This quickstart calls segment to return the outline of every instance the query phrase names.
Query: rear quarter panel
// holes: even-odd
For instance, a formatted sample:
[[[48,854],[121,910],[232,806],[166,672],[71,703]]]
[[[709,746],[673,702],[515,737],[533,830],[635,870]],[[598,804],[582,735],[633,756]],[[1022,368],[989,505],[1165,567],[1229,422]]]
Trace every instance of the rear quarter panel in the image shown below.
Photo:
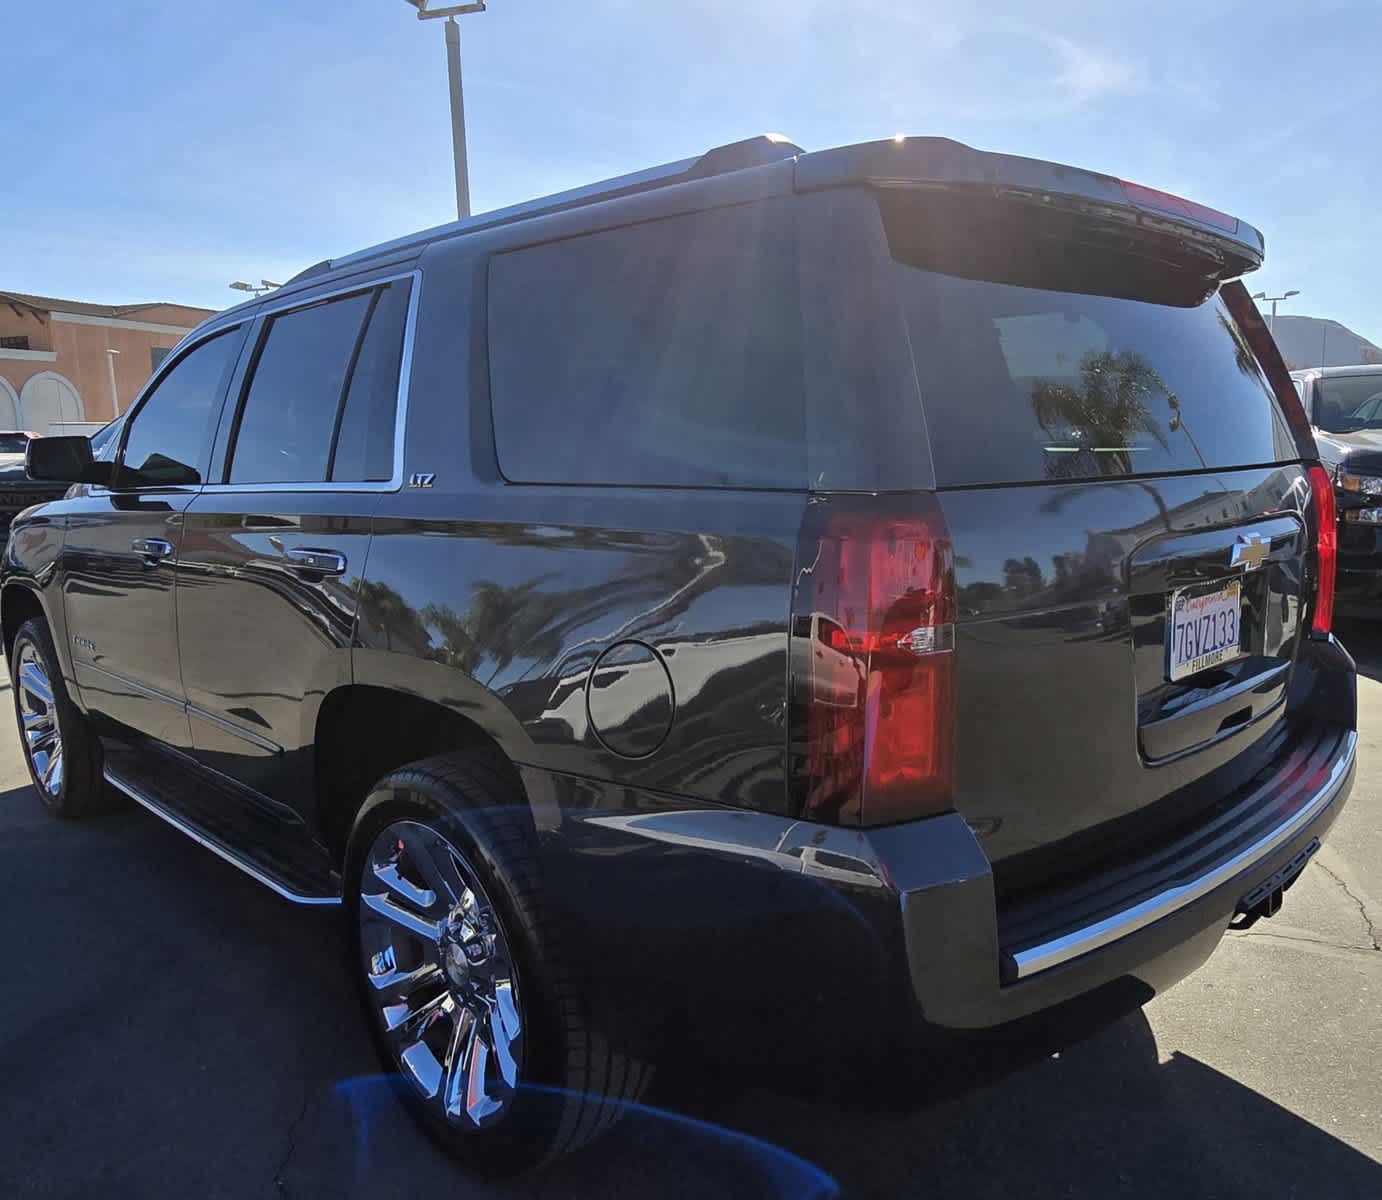
[[[450,706],[485,728],[517,763],[682,796],[780,811],[784,807],[785,695],[788,613],[794,552],[806,499],[797,493],[511,485],[499,476],[491,433],[483,301],[487,248],[476,238],[426,252],[411,378],[403,476],[430,476],[431,483],[385,496],[376,514],[352,663],[356,682],[411,692]],[[602,652],[627,641],[642,645],[601,673],[595,705],[603,724],[598,734],[590,719],[592,671]]]

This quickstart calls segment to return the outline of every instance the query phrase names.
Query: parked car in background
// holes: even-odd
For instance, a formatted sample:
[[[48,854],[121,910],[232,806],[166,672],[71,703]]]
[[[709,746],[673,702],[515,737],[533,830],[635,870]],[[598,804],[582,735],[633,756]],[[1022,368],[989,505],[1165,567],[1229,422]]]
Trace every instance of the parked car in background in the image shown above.
[[[67,489],[62,483],[40,482],[30,479],[25,468],[27,449],[41,435],[27,431],[0,431],[0,532],[6,530],[15,516],[25,508],[60,497]],[[115,437],[123,421],[122,416],[100,428],[90,436],[91,450],[94,458],[110,457],[116,447]]]
[[[28,478],[25,469],[25,455],[29,443],[40,435],[27,431],[8,430],[0,432],[0,532],[6,529],[17,514],[31,505],[42,503],[62,495],[67,490],[65,485],[46,482],[36,482]]]
[[[1291,374],[1311,422],[1321,458],[1335,484],[1339,526],[1339,556],[1336,601],[1340,614],[1368,618],[1382,617],[1382,365],[1358,365],[1296,370]]]
[[[0,432],[0,457],[15,455],[23,456],[27,448],[28,442],[39,435],[29,431],[6,430]]]
[[[271,294],[210,318],[157,369],[101,460],[85,439],[43,439],[29,449],[32,474],[79,485],[18,521],[0,568],[0,621],[27,758],[42,803],[62,818],[92,811],[111,784],[293,902],[343,905],[357,987],[384,1066],[422,1126],[477,1171],[514,1172],[582,1145],[618,1119],[670,1046],[732,1076],[762,1062],[852,1072],[850,1095],[867,1098],[921,1046],[927,1072],[968,1035],[1041,1011],[1089,1018],[1091,1000],[1139,1004],[1204,962],[1229,927],[1273,914],[1346,800],[1356,755],[1355,665],[1332,635],[1335,495],[1280,357],[1239,278],[1262,261],[1261,235],[1230,215],[1103,175],[921,137],[811,152],[770,137],[420,233],[311,267]]]

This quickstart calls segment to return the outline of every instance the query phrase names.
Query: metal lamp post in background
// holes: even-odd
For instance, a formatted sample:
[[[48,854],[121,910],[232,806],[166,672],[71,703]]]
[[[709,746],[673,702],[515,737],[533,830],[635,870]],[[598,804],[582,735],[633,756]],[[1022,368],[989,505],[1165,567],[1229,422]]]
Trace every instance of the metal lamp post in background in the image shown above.
[[[446,18],[445,32],[450,98],[457,211],[459,219],[471,215],[461,70],[459,26],[455,17],[485,11],[486,6],[483,0],[429,9],[430,0],[404,0],[416,9],[419,20]]]
[[[121,353],[118,349],[107,348],[105,352],[107,357],[109,384],[111,395],[113,411],[113,416],[118,417],[120,413],[115,367],[115,357]]]
[[[1263,292],[1253,294],[1252,299],[1270,302],[1272,306],[1269,321],[1269,329],[1274,336],[1274,325],[1278,302],[1299,295],[1299,290],[1288,290],[1280,296],[1274,297],[1269,297]]]

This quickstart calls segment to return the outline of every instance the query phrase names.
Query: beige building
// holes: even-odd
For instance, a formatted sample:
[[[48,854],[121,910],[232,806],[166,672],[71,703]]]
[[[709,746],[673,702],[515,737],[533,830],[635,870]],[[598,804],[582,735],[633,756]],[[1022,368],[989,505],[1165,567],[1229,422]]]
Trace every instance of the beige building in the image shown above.
[[[153,369],[186,332],[211,314],[212,310],[162,303],[104,305],[0,291],[0,429],[26,429],[40,434],[92,431],[128,407]]]

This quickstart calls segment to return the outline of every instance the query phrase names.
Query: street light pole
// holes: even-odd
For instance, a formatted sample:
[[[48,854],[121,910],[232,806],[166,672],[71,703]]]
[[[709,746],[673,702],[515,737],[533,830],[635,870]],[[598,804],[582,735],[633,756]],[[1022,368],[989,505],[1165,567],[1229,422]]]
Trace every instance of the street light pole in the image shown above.
[[[1252,299],[1271,302],[1271,308],[1269,320],[1269,331],[1274,335],[1274,326],[1278,302],[1300,294],[1298,290],[1288,290],[1280,296],[1274,297],[1267,297],[1264,291],[1253,295]]]
[[[471,213],[460,50],[460,35],[457,16],[485,11],[485,2],[481,0],[429,10],[430,0],[405,0],[416,9],[419,20],[444,18],[452,131],[454,170],[457,211],[459,219],[468,217]]]
[[[461,67],[459,24],[454,15],[448,17],[445,24],[445,32],[450,98],[456,200],[458,219],[471,215]]]
[[[107,357],[109,385],[111,394],[113,413],[113,417],[118,417],[120,413],[115,367],[115,357],[121,353],[118,349],[107,348],[105,352]]]

